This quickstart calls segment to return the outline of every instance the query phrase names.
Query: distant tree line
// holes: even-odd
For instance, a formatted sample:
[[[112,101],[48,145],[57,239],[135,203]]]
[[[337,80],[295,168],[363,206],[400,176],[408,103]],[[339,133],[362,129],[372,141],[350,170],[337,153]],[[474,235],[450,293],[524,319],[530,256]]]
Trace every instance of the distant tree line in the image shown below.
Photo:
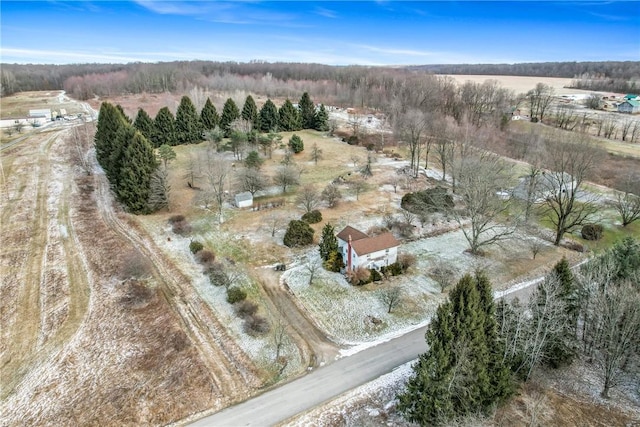
[[[603,61],[599,62],[552,62],[505,64],[441,64],[414,66],[408,69],[427,71],[436,74],[488,75],[500,75],[571,78],[585,75],[589,75],[595,78],[606,78],[628,80],[640,78],[640,61]]]
[[[292,97],[305,90],[322,100],[324,104],[367,106],[377,108],[390,101],[398,90],[413,80],[426,79],[431,82],[438,81],[432,74],[522,75],[527,76],[581,78],[588,75],[590,79],[612,79],[616,81],[631,81],[640,77],[640,62],[571,62],[515,64],[435,65],[399,68],[352,66],[342,67],[317,64],[250,62],[177,61],[157,63],[46,65],[30,64],[2,64],[0,79],[3,96],[22,91],[63,89],[78,99],[88,99],[94,96],[109,96],[124,93],[154,93],[182,90],[197,86],[219,91],[243,90],[249,92],[263,94],[268,97]],[[448,86],[444,80],[443,87]]]

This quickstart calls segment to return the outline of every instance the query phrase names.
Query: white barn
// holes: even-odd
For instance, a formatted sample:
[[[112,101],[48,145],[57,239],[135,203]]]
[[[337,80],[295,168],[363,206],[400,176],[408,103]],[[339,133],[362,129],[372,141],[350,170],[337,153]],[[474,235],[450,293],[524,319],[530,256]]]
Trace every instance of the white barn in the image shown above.
[[[235,195],[235,198],[234,196],[236,206],[239,208],[251,207],[253,204],[253,195],[249,192],[243,192]]]
[[[389,232],[371,237],[353,227],[347,226],[337,234],[338,245],[347,271],[353,271],[360,267],[379,270],[382,267],[395,263],[397,260],[397,251],[400,244],[396,238]]]

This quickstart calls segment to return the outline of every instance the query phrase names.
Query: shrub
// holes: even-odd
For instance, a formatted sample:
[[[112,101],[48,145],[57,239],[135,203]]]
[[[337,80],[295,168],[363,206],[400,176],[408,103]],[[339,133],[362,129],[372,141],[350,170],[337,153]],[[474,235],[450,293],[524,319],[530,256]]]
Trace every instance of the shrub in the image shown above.
[[[378,270],[374,269],[370,269],[371,279],[372,282],[377,282],[382,280],[382,276]]]
[[[234,308],[237,316],[244,319],[255,314],[258,309],[258,305],[251,301],[245,299],[245,300],[239,302],[235,304]]]
[[[337,251],[332,251],[329,255],[327,260],[323,262],[323,266],[327,271],[336,272],[340,272],[344,265],[341,253]]]
[[[192,240],[190,243],[189,248],[192,254],[195,254],[202,250],[204,247],[202,243],[198,241]]]
[[[289,140],[289,141],[288,145],[292,152],[296,154],[301,152],[304,150],[304,146],[303,141],[298,135],[294,134]]]
[[[307,222],[300,220],[291,220],[285,234],[283,241],[284,245],[291,247],[305,246],[313,243],[313,238],[314,232]]]
[[[301,219],[307,223],[309,224],[313,224],[318,223],[322,221],[322,215],[320,211],[318,210],[313,210],[309,212],[308,212],[303,215]]]
[[[396,262],[397,263],[390,264],[389,266],[383,267],[381,268],[381,272],[385,274],[389,274],[393,276],[401,275],[403,271],[400,265]]]
[[[264,335],[270,331],[270,326],[267,320],[263,317],[254,314],[247,317],[244,322],[243,328],[244,332],[251,336]]]
[[[414,255],[405,253],[400,253],[397,257],[397,263],[401,269],[402,273],[406,272],[411,266],[415,265],[416,261],[416,257]]]
[[[598,240],[602,237],[603,229],[602,225],[596,224],[587,224],[582,227],[581,234],[583,239],[591,241]]]
[[[346,141],[348,145],[358,145],[359,143],[359,139],[357,136],[353,135],[352,135],[348,137]]]
[[[228,276],[225,271],[223,264],[219,262],[213,262],[205,268],[205,274],[208,275],[211,284],[215,286],[223,286],[228,287],[230,284],[230,280]]]
[[[361,286],[371,282],[371,275],[370,270],[360,267],[355,270],[348,271],[346,275],[348,280],[352,285],[357,286]]]
[[[182,222],[186,220],[185,216],[180,214],[176,214],[178,215],[173,215],[170,217],[169,217],[168,221],[170,224],[174,224],[178,222]]]
[[[213,264],[215,260],[215,255],[212,251],[208,250],[202,250],[198,252],[196,256],[198,260],[198,262],[202,264],[202,265],[209,266]]]
[[[421,191],[405,194],[402,198],[401,203],[401,207],[406,210],[415,214],[421,215],[425,213],[438,212],[444,212],[454,207],[454,202],[452,196],[448,194],[446,189],[442,187],[436,187]]]
[[[153,268],[151,262],[139,251],[134,249],[124,254],[124,259],[121,264],[119,273],[119,277],[124,280],[131,278],[145,278],[151,276],[153,272]]]
[[[185,235],[191,232],[192,228],[190,224],[185,220],[181,220],[183,221],[177,221],[172,223],[172,231],[177,234],[181,235]]]
[[[227,301],[232,304],[245,300],[247,296],[246,292],[241,289],[242,288],[236,287],[232,287],[227,289]]]

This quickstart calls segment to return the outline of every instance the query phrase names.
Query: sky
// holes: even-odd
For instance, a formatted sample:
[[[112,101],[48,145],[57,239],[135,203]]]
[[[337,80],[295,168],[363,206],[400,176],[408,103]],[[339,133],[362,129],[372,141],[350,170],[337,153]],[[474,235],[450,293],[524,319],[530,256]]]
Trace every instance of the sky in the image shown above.
[[[335,65],[392,65],[543,62],[550,61],[640,61],[640,2],[591,0],[563,2],[543,1],[294,1],[180,1],[158,0],[116,1],[0,1],[0,63],[45,63],[49,64],[153,62],[183,60],[301,62]]]

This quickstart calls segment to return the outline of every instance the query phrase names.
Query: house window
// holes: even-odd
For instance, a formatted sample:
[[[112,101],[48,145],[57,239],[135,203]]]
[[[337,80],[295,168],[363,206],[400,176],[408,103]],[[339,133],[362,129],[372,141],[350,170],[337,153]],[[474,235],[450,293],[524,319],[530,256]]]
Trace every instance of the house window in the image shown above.
[[[388,254],[389,253],[389,249],[385,249],[385,253]]]

